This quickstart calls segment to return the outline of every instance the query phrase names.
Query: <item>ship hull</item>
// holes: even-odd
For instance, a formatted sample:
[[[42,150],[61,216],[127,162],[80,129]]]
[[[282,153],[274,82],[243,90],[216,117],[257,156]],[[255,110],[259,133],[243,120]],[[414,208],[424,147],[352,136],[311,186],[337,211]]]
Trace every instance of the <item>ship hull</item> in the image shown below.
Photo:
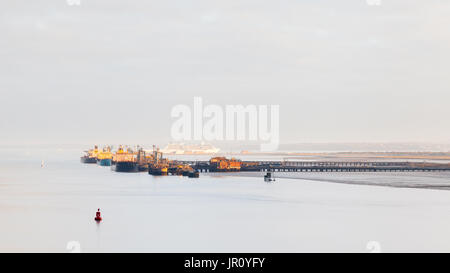
[[[110,159],[101,159],[97,161],[97,164],[101,166],[111,166],[112,164],[112,160]]]
[[[139,172],[137,163],[133,162],[112,162],[111,169],[112,170],[116,172]]]
[[[90,164],[95,164],[97,162],[96,158],[88,157],[81,157],[80,159],[81,163]]]
[[[149,173],[151,175],[159,176],[164,175],[168,175],[167,171],[164,171],[158,168],[149,168],[148,174]]]
[[[199,172],[197,171],[192,171],[194,172],[189,172],[188,175],[189,178],[199,178]]]

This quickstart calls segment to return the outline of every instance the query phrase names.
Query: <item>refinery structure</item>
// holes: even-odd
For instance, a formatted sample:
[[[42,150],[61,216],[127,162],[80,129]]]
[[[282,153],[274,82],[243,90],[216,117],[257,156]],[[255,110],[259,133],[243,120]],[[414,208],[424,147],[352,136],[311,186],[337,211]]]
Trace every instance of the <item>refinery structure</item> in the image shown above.
[[[160,151],[166,154],[170,154],[183,155],[183,154],[190,155],[206,155],[217,154],[220,150],[221,149],[215,147],[212,145],[208,143],[201,142],[200,144],[190,143],[192,144],[186,143],[170,143],[164,148]]]

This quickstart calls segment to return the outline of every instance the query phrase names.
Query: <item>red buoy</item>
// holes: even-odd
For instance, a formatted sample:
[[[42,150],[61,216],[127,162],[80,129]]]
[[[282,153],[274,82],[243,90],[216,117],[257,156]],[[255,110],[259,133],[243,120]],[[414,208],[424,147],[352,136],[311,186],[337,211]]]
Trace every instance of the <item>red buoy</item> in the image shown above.
[[[96,216],[95,219],[94,217],[95,221],[99,222],[103,220],[102,219],[100,209],[98,209],[98,211],[96,212]]]

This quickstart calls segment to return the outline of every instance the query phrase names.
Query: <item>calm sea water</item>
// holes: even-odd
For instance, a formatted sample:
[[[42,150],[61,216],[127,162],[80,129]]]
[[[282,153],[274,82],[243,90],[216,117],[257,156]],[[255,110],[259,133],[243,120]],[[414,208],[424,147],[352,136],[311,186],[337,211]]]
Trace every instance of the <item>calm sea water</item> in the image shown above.
[[[449,183],[448,174],[431,175],[415,174],[402,175],[394,174],[331,177],[329,173],[322,177],[299,177],[292,179],[278,177],[275,183],[266,183],[259,177],[219,175],[202,175],[198,180],[174,176],[154,177],[144,173],[114,173],[107,167],[79,163],[79,152],[58,150],[50,153],[43,151],[24,151],[12,154],[0,161],[0,252],[69,252],[68,243],[74,240],[82,252],[306,252],[310,251],[369,252],[368,244],[374,241],[381,251],[450,251],[450,191],[415,188],[398,188],[323,182],[329,180],[334,182],[369,181],[429,183]],[[97,208],[101,208],[104,221],[98,225],[93,219]],[[41,159],[45,161],[45,167],[41,168]]]

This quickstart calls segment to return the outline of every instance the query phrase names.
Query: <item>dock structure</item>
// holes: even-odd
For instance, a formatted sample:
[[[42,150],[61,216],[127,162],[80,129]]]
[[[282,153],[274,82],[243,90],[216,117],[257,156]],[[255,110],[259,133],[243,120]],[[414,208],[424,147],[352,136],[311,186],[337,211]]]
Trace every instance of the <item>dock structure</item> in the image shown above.
[[[411,162],[407,162],[365,161],[242,161],[241,166],[239,171],[252,172],[437,172],[450,171],[450,163]],[[218,172],[218,170],[210,165],[210,161],[181,161],[181,163],[189,165],[195,170],[201,172]]]

